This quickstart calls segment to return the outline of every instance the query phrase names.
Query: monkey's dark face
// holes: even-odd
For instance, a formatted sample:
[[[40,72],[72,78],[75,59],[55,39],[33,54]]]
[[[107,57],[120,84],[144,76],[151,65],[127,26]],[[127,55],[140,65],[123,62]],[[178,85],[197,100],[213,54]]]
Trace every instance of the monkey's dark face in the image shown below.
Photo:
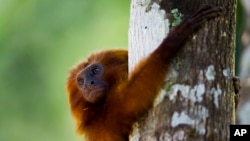
[[[83,96],[85,100],[91,103],[95,103],[99,101],[105,97],[105,92],[107,89],[107,84],[103,79],[102,77],[104,73],[104,67],[100,64],[96,63],[92,63],[85,67],[84,69],[79,72],[76,79],[77,79],[77,83],[79,88],[82,92]]]

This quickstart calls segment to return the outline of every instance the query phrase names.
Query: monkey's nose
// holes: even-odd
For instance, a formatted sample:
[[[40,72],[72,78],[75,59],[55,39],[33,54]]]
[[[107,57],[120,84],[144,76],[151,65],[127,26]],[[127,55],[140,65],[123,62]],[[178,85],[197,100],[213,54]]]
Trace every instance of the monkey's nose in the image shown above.
[[[95,82],[93,79],[84,79],[83,89],[84,88],[86,90],[90,90],[94,89],[96,83]]]

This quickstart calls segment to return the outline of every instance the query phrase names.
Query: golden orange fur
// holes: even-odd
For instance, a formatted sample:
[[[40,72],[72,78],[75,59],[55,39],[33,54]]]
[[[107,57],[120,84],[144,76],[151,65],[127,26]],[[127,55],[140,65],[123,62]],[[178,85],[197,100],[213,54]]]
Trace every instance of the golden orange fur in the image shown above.
[[[128,79],[128,52],[125,50],[108,50],[93,54],[85,61],[82,62],[72,69],[68,78],[67,87],[69,101],[71,111],[76,121],[78,133],[85,135],[85,141],[128,141],[128,137],[131,130],[131,125],[144,113],[151,107],[155,98],[161,87],[168,70],[170,63],[180,49],[187,38],[196,28],[209,18],[216,16],[220,9],[216,7],[207,6],[187,18],[182,23],[169,33],[168,37],[164,39],[160,46],[150,55],[138,64]],[[89,96],[94,96],[95,92],[101,95],[100,98],[90,101],[86,100],[83,96],[86,89],[92,92]],[[101,92],[93,89],[97,87],[103,88]],[[78,82],[79,76],[83,81]],[[93,66],[97,66],[97,69],[92,69]],[[87,82],[91,82],[87,86]]]

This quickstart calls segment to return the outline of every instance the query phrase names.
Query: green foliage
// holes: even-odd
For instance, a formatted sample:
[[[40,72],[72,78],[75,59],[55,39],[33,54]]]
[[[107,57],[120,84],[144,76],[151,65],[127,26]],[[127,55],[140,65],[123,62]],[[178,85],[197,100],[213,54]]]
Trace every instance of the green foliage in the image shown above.
[[[75,135],[74,123],[69,111],[65,87],[68,71],[75,63],[87,56],[90,52],[100,49],[110,48],[127,47],[127,35],[129,15],[129,1],[103,0],[94,1],[84,0],[74,0],[70,1],[66,0],[10,0],[6,1],[0,1],[0,83],[0,102],[1,106],[0,111],[0,141],[7,141],[74,141],[81,140]]]
[[[181,19],[182,16],[181,13],[179,13],[178,9],[172,9],[171,12],[173,15],[174,19],[171,25],[172,26],[174,27],[180,24],[182,20]]]

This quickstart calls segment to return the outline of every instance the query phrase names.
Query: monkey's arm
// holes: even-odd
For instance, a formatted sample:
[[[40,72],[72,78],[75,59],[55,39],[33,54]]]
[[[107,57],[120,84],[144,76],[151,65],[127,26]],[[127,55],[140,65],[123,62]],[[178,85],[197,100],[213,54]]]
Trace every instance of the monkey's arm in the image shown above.
[[[173,59],[176,55],[177,52],[181,49],[182,45],[190,34],[192,34],[199,26],[210,18],[217,16],[221,12],[221,8],[209,6],[205,6],[196,12],[197,13],[192,14],[182,21],[181,24],[171,31],[169,34],[155,51],[138,65],[132,73],[129,79],[128,85],[125,88],[125,94],[124,98],[122,105],[128,115],[136,115],[142,112],[147,109],[151,106],[156,95],[159,91],[163,83],[167,73],[170,64]]]

